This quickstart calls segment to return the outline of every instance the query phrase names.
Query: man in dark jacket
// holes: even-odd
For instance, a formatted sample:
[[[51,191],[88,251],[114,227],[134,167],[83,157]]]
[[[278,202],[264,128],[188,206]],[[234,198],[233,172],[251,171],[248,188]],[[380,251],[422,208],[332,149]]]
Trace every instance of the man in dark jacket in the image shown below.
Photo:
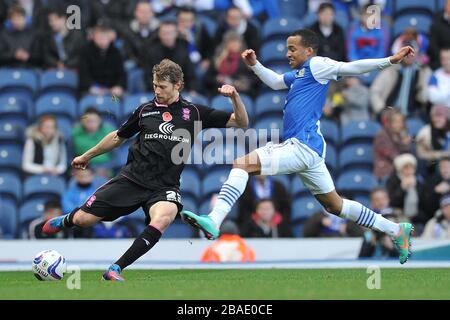
[[[424,198],[425,198],[427,203],[425,207],[426,219],[427,220],[431,219],[439,208],[439,204],[441,199],[446,195],[450,194],[450,158],[446,157],[439,161],[439,170],[433,175],[429,177],[426,183],[425,190],[426,194]]]
[[[434,17],[430,29],[429,36],[430,34],[429,42],[430,40],[428,52],[430,59],[430,67],[434,70],[440,67],[440,61],[439,56],[441,48],[446,48],[450,47],[450,0],[446,0],[443,10],[439,11]]]

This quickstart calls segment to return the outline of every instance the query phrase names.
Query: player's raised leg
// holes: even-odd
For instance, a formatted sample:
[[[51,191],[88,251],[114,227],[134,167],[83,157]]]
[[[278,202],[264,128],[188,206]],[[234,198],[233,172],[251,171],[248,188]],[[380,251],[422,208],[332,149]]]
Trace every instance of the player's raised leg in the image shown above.
[[[91,214],[84,211],[76,207],[71,213],[51,219],[44,224],[42,231],[47,234],[54,234],[59,232],[66,228],[71,228],[75,226],[84,227],[88,227],[93,225],[97,223],[103,219]]]
[[[103,275],[103,280],[120,281],[124,281],[124,279],[121,275],[122,270],[134,262],[149,251],[159,240],[163,232],[165,231],[175,218],[178,211],[178,207],[175,203],[166,201],[159,201],[150,207],[149,213],[151,218],[151,222],[135,240],[129,249],[113,264],[109,268]]]
[[[188,211],[183,211],[181,215],[185,221],[189,223],[193,226],[202,230],[208,239],[216,239],[219,235],[219,228],[225,218],[230,211],[232,207],[244,191],[248,180],[249,174],[259,174],[261,170],[261,163],[257,152],[253,151],[243,157],[239,158],[234,161],[232,170],[231,170],[228,178],[223,185],[220,191],[216,204],[209,215],[196,215],[195,213]]]

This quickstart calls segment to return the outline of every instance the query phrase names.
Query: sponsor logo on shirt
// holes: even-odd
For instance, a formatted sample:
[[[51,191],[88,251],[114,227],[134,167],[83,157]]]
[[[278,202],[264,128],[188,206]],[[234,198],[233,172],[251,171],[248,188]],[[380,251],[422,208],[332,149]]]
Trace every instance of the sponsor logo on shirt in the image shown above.
[[[160,132],[164,133],[162,134],[171,135],[173,133],[174,125],[172,123],[168,122],[165,122],[159,125],[159,127]]]
[[[190,120],[190,112],[191,112],[189,108],[182,108],[182,119],[186,121]]]
[[[302,69],[298,71],[298,73],[294,76],[297,78],[303,77],[305,72],[305,70],[303,67]]]
[[[160,114],[160,111],[153,111],[149,112],[143,113],[141,117],[147,117],[153,115]]]

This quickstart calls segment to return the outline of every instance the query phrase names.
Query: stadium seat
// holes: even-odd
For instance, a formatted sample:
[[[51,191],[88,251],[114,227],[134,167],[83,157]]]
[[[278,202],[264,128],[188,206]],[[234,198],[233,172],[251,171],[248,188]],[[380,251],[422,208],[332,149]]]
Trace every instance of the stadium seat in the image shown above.
[[[271,176],[271,177],[273,180],[278,182],[282,184],[286,190],[288,192],[289,192],[291,184],[291,175],[274,175],[276,176]]]
[[[22,171],[22,151],[23,147],[20,145],[12,145],[0,144],[0,172],[10,172],[11,169],[20,174]]]
[[[357,196],[353,199],[356,201],[360,203],[369,208],[371,207],[370,204],[370,198],[367,196],[359,195],[361,196]]]
[[[369,120],[370,121],[353,121],[349,122],[346,126],[342,128],[341,133],[341,145],[347,145],[350,143],[372,143],[375,136],[379,131],[381,127],[377,122]]]
[[[287,63],[287,60],[283,62],[270,63],[265,66],[270,69],[279,74],[282,74],[293,71]],[[276,92],[280,93],[284,92],[285,93],[287,92],[287,88],[286,90],[279,90]],[[273,92],[273,90],[266,86],[263,86],[263,88],[264,88],[270,89],[270,92]]]
[[[21,119],[23,124],[27,125],[27,120],[32,118],[33,114],[33,101],[31,96],[27,94],[16,93],[7,91],[0,94],[0,104],[2,107],[0,110],[0,114],[3,119],[11,119],[5,117],[14,117],[14,119]],[[7,109],[15,109],[17,112],[8,113]],[[17,107],[14,105],[20,105]],[[2,112],[5,110],[5,113]]]
[[[0,202],[4,201],[6,198],[11,199],[17,204],[20,202],[22,193],[22,184],[20,179],[18,175],[10,173],[2,172],[4,173],[0,173]]]
[[[127,95],[124,99],[122,117],[122,121],[124,121],[128,119],[134,111],[136,109],[141,105],[144,103],[151,101],[154,97],[155,96],[151,93],[142,93],[138,94]]]
[[[394,3],[394,15],[397,16],[400,14],[407,12],[410,13],[420,13],[433,14],[436,9],[436,4],[434,1],[412,0],[396,0]]]
[[[197,14],[197,20],[204,25],[208,33],[212,38],[215,36],[217,28],[217,24],[216,20],[215,20],[210,17],[206,15],[201,14]]]
[[[66,185],[64,178],[58,176],[42,175],[36,175],[27,178],[24,182],[24,199],[30,199],[38,197],[51,199],[57,197],[61,196],[65,190]]]
[[[42,72],[40,79],[40,93],[57,92],[72,94],[75,94],[78,87],[78,74],[74,71],[66,69],[60,69],[56,70],[51,70]]]
[[[292,206],[291,222],[295,223],[300,222],[305,220],[311,216],[315,213],[322,210],[322,207],[318,201],[312,196],[306,196],[294,200]]]
[[[127,71],[127,89],[128,93],[132,94],[136,94],[145,91],[144,74],[143,70],[140,68],[134,68],[132,69]]]
[[[279,63],[286,62],[286,54],[287,50],[286,45],[286,40],[283,40],[274,40],[266,42],[262,45],[260,52],[260,59],[261,63],[265,65],[271,63]]]
[[[217,95],[211,99],[211,107],[215,108],[216,109],[231,112],[233,111],[233,106],[230,98],[222,96],[223,95]],[[250,117],[254,114],[253,109],[253,103],[252,99],[248,96],[244,94],[240,94],[241,99],[246,107],[248,113]]]
[[[94,107],[98,109],[102,116],[104,120],[113,118],[117,120],[121,119],[121,104],[120,100],[114,102],[110,95],[100,96],[88,95],[80,99],[79,105],[79,115],[81,116],[88,107]]]
[[[341,172],[342,172],[348,169],[363,169],[369,171],[373,169],[373,144],[352,144],[344,146],[340,151],[339,156],[339,163]]]
[[[12,239],[16,237],[17,233],[17,218],[18,216],[17,211],[17,207],[10,203],[6,202],[0,201],[0,238],[7,239]]]
[[[268,20],[264,23],[262,31],[262,38],[266,41],[274,39],[278,39],[286,41],[286,37],[294,31],[303,27],[302,21],[298,18],[291,16],[283,16],[285,17],[273,18]]]
[[[325,161],[326,165],[330,172],[332,176],[336,176],[338,173],[340,169],[338,163],[338,158],[337,154],[336,149],[333,145],[327,145],[326,148]]]
[[[328,145],[329,143],[333,144],[334,146],[338,146],[340,143],[340,131],[338,126],[336,122],[335,122],[331,120],[323,119],[321,120],[320,121],[320,130],[326,141]]]
[[[425,126],[425,122],[419,118],[409,118],[406,120],[406,124],[408,131],[408,133],[413,137],[415,137],[421,129]]]
[[[130,219],[141,221],[143,224],[145,220],[145,214],[142,208],[140,208],[138,209],[132,213],[126,216]]]
[[[364,85],[370,87],[373,82],[380,72],[379,70],[375,70],[375,71],[370,72],[359,75],[358,77]]]
[[[66,142],[68,142],[72,141],[72,127],[74,124],[73,120],[66,118],[68,117],[61,116],[57,116],[56,119],[59,132],[60,131],[61,131],[64,137]]]
[[[19,213],[19,223],[22,227],[25,222],[29,222],[32,220],[42,216],[44,212],[44,205],[46,200],[41,198],[39,199],[35,199],[24,202],[20,208]]]
[[[280,11],[281,16],[286,16],[293,15],[300,18],[303,17],[307,9],[307,1],[289,0],[275,0],[279,2],[278,3]]]
[[[169,238],[173,239],[188,238],[192,238],[193,236],[193,228],[181,221],[174,221],[166,230],[163,234],[162,237],[167,239]]]
[[[199,176],[196,170],[192,168],[188,168],[186,167],[183,171],[181,175],[180,184],[180,189],[183,197],[185,193],[186,194],[198,199],[201,197],[201,184]]]
[[[188,93],[184,93],[184,91],[181,95],[184,99],[193,103],[202,105],[207,106],[209,105],[209,102],[207,98],[201,94],[191,95]]]
[[[218,193],[223,184],[227,180],[230,170],[230,168],[226,166],[217,166],[211,168],[209,172],[207,172],[202,182],[202,190],[203,198],[208,198],[214,193]]]
[[[0,143],[14,144],[15,143],[19,144],[23,143],[24,137],[24,130],[25,128],[19,124],[12,122],[14,120],[2,120],[4,119],[0,120]]]
[[[265,115],[275,114],[278,115],[282,115],[284,108],[286,96],[284,93],[272,92],[268,92],[262,94],[258,96],[255,102],[255,116],[259,117]]]
[[[208,214],[211,210],[211,200],[212,199],[208,198],[201,203],[198,213],[202,215],[204,215]],[[234,205],[226,217],[226,219],[236,220],[238,216],[238,205]]]
[[[395,20],[393,28],[393,34],[394,38],[395,38],[402,34],[404,30],[408,28],[412,28],[416,29],[418,33],[428,34],[432,21],[432,16],[427,14],[416,13],[412,14],[407,13],[399,15]]]
[[[8,91],[9,92],[24,92],[32,96],[36,90],[37,86],[37,79],[35,74],[33,71],[25,69],[18,69],[7,68],[3,69],[0,69],[0,92]]]
[[[283,118],[280,114],[280,116],[271,116],[262,118],[257,120],[254,126],[258,133],[258,138],[265,131],[261,132],[259,130],[266,130],[269,140],[274,141],[274,143],[280,142],[282,138],[283,128]],[[259,146],[265,145],[264,141],[259,140]]]
[[[377,180],[372,174],[371,172],[362,170],[352,170],[341,174],[337,180],[336,186],[338,190],[351,192],[355,196],[359,195],[363,195],[368,196],[368,195],[372,189],[378,186]]]
[[[46,93],[38,98],[35,105],[35,116],[36,118],[44,114],[52,114],[56,116],[63,116],[67,117],[73,121],[77,119],[77,102],[75,98],[71,95],[64,93]]]
[[[291,187],[290,189],[289,189],[292,197],[295,198],[307,196],[311,194],[309,190],[303,183],[299,176],[294,176],[292,180]]]
[[[198,211],[198,207],[196,198],[193,197],[188,195],[182,194],[183,211],[184,210],[188,210],[197,213]]]

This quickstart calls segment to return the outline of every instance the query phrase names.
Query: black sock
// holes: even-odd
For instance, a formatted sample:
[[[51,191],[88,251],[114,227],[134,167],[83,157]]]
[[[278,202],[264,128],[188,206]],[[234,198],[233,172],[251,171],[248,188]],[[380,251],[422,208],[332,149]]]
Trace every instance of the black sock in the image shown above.
[[[159,240],[162,235],[160,231],[153,226],[149,225],[144,230],[135,240],[129,249],[124,253],[120,259],[115,262],[122,270],[131,264],[135,261],[140,257],[149,251]]]
[[[76,208],[69,214],[64,218],[63,223],[64,227],[69,228],[71,228],[75,226],[75,224],[73,222],[73,218],[75,214],[79,209],[80,208]]]

